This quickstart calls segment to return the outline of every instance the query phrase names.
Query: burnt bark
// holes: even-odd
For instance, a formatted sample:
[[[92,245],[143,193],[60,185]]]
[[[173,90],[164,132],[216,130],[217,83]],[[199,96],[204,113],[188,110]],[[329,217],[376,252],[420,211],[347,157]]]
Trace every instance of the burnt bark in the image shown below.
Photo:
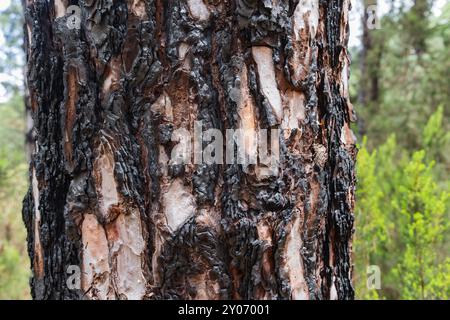
[[[30,189],[24,200],[23,216],[28,232],[28,247],[33,275],[31,282],[32,297],[38,299],[352,299],[354,295],[351,279],[351,240],[353,229],[355,140],[349,125],[354,116],[348,93],[348,0],[253,1],[159,0],[79,0],[27,0],[25,4],[26,27],[27,81],[36,135],[36,147],[30,164]],[[259,164],[247,167],[236,164],[172,164],[169,159],[176,145],[171,139],[173,131],[183,128],[191,133],[200,119],[204,130],[213,128],[225,133],[226,129],[283,129],[279,138],[280,164],[276,175],[265,175],[267,168]],[[81,290],[72,290],[66,285],[69,265],[81,266]],[[67,8],[70,4],[80,6],[81,28],[69,28]]]

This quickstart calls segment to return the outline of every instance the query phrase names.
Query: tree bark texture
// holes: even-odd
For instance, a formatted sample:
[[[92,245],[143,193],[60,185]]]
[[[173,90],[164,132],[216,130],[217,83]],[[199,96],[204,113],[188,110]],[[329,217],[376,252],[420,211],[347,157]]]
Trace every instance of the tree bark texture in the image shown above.
[[[31,282],[32,297],[38,299],[351,299],[354,295],[351,280],[351,240],[353,229],[355,140],[349,125],[354,118],[348,90],[349,56],[347,49],[349,0],[237,0],[233,1],[203,0],[25,0],[27,80],[36,135],[35,148],[30,167],[30,188],[24,201],[23,216],[28,232],[28,247],[33,275]],[[197,120],[202,120],[204,130],[280,128],[280,169],[275,176],[266,176],[262,165],[245,168],[241,165],[201,164],[171,165],[169,160],[176,143],[170,140],[173,130],[184,128],[191,132]],[[67,268],[73,264],[82,269],[80,290],[71,290],[67,285]],[[78,5],[81,11],[81,28],[68,28],[68,5]]]

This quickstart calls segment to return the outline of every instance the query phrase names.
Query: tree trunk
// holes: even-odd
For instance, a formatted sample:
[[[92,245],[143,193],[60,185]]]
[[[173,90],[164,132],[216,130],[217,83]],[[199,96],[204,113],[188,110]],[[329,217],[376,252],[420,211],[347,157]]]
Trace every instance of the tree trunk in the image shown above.
[[[376,101],[378,98],[378,78],[374,68],[371,68],[371,62],[378,62],[369,60],[375,60],[376,54],[371,54],[377,44],[375,44],[372,34],[374,32],[371,28],[371,23],[370,19],[375,19],[370,15],[374,15],[376,13],[369,11],[373,8],[377,7],[377,0],[365,0],[363,3],[363,10],[361,18],[362,34],[362,47],[360,53],[360,69],[363,80],[360,85],[360,90],[358,90],[358,103],[363,106],[369,103],[369,101]]]
[[[81,22],[78,29],[75,11],[67,14],[68,0],[27,0],[26,5],[27,80],[36,133],[36,149],[30,165],[30,189],[24,201],[23,217],[28,231],[28,247],[33,273],[31,284],[33,299],[350,299],[354,296],[351,280],[351,238],[353,229],[355,140],[349,125],[354,118],[348,91],[349,59],[347,49],[349,0],[263,0],[210,1],[202,0],[82,0],[69,2],[79,5]],[[276,169],[263,164],[211,163],[195,160],[182,165],[172,160],[183,132],[193,134],[200,120],[202,130],[219,129],[225,138],[227,129],[243,129],[258,132],[268,129],[282,129],[272,151],[280,154]],[[71,280],[70,266],[81,267],[81,289],[77,290],[66,284]],[[201,159],[204,144],[195,144],[192,158]],[[247,135],[244,143],[253,143],[254,136]]]
[[[361,42],[362,46],[359,55],[359,64],[361,75],[361,80],[358,89],[358,107],[366,109],[373,109],[378,107],[377,104],[379,100],[380,92],[379,78],[380,80],[379,72],[382,59],[383,46],[380,37],[374,37],[375,32],[374,27],[377,18],[373,9],[378,6],[378,0],[363,0],[363,10],[361,18],[362,34]],[[363,117],[359,117],[357,122],[358,126],[358,133],[362,138],[366,133],[366,128]]]

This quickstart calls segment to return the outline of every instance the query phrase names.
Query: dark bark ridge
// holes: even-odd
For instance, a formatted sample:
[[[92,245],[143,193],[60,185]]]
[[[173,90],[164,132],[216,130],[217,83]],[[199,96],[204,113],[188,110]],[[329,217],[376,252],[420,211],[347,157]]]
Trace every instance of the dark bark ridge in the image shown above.
[[[33,275],[31,282],[32,296],[36,299],[351,299],[354,295],[351,279],[351,240],[353,228],[355,140],[349,127],[354,116],[348,93],[349,56],[347,50],[349,0],[287,1],[117,0],[101,1],[29,0],[25,2],[27,67],[27,82],[36,135],[36,145],[30,167],[30,188],[24,200],[23,218],[28,231],[28,247]],[[204,164],[171,165],[168,160],[176,145],[171,139],[173,131],[184,128],[192,132],[196,121],[202,121],[203,129],[233,129],[250,127],[283,129],[280,138],[280,168],[277,175],[266,177],[259,166]],[[81,290],[71,290],[66,286],[68,265],[81,266]],[[81,29],[68,28],[66,9],[70,4],[81,7]]]

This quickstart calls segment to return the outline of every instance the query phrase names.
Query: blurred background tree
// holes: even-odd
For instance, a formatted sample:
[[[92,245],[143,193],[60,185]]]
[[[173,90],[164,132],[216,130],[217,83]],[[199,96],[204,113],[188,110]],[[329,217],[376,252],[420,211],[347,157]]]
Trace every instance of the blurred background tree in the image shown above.
[[[2,0],[0,7],[0,131],[0,264],[0,299],[25,299],[30,298],[28,283],[30,264],[27,257],[25,237],[26,236],[21,217],[22,200],[27,188],[27,165],[25,149],[25,142],[26,122],[23,95],[22,74],[23,59],[22,40],[23,34],[22,9],[20,1],[14,1]]]
[[[23,30],[22,7],[20,0],[2,0],[0,6],[0,90],[0,94],[4,100],[19,92],[23,87],[23,71],[22,67],[24,63],[24,55],[22,47],[23,39]]]
[[[395,1],[390,1],[386,14],[382,16],[379,29],[371,30],[366,27],[362,30],[361,44],[353,49],[352,95],[360,119],[355,128],[361,142],[358,158],[358,180],[355,241],[354,239],[355,285],[358,298],[403,299],[446,299],[450,298],[449,193],[450,156],[448,152],[450,145],[449,120],[450,70],[449,48],[450,42],[450,4],[441,5],[442,10],[432,10],[438,1]],[[382,290],[368,290],[366,282],[366,268],[370,265],[377,265],[381,268]],[[364,1],[365,9],[378,1]],[[363,22],[368,14],[362,10]]]
[[[30,297],[28,285],[29,269],[30,264],[27,256],[25,238],[26,236],[21,217],[22,198],[27,189],[27,164],[25,155],[24,138],[25,127],[23,98],[15,94],[8,102],[0,104],[0,206],[1,211],[0,216],[0,299],[18,299]]]
[[[352,62],[351,93],[359,118],[354,129],[359,138],[357,207],[355,213],[354,266],[354,281],[358,299],[450,299],[450,202],[449,193],[450,157],[449,108],[450,96],[450,2],[438,0],[353,0],[354,10],[352,14],[362,24],[352,23],[353,34],[360,33],[360,41],[351,46]],[[30,297],[28,291],[29,263],[26,253],[24,228],[21,219],[21,207],[27,179],[26,142],[30,142],[29,123],[25,114],[23,87],[22,17],[20,0],[1,0],[0,5],[0,266],[0,299],[25,299]],[[370,265],[378,265],[381,270],[381,290],[368,290],[366,268]],[[372,16],[367,10],[374,5],[378,6],[380,29],[371,29],[366,23]]]

